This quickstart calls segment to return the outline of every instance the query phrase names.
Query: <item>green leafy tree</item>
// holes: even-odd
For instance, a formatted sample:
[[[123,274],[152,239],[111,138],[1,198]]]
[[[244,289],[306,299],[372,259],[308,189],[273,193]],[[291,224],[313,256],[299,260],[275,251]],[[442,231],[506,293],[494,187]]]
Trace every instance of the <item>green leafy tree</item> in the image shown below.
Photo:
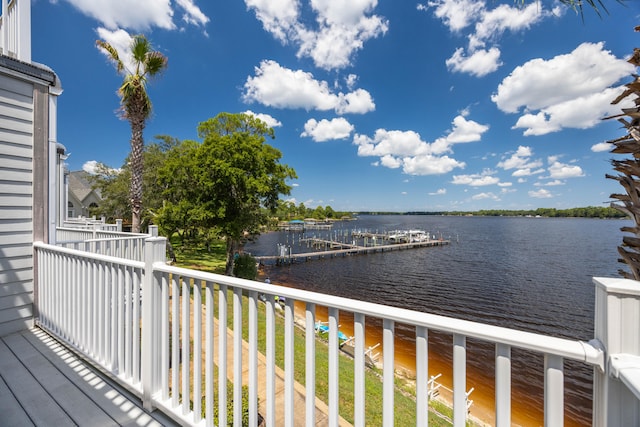
[[[260,226],[268,223],[269,217],[263,208],[273,212],[277,208],[280,194],[289,195],[291,187],[286,183],[287,179],[297,178],[294,170],[286,165],[280,164],[281,152],[275,148],[265,143],[267,137],[274,138],[274,130],[253,115],[221,113],[215,117],[201,123],[198,128],[199,136],[204,140],[197,153],[197,163],[199,183],[197,198],[207,215],[203,219],[203,225],[217,227],[226,241],[227,252],[225,273],[229,275],[233,273],[234,255],[239,252],[242,240],[248,235],[259,233]]]
[[[130,163],[128,157],[120,169],[114,169],[102,163],[98,164],[96,174],[90,177],[92,187],[100,192],[103,199],[96,211],[96,215],[103,215],[109,220],[128,218],[131,214],[131,207],[129,203],[129,189],[131,178]],[[181,144],[179,140],[168,136],[156,136],[154,142],[146,144],[143,149],[144,164],[143,179],[143,185],[146,190],[143,194],[143,204],[146,208],[142,213],[141,221],[142,229],[146,229],[149,223],[155,222],[155,217],[163,202],[163,193],[167,187],[160,182],[158,174],[161,167],[165,163],[169,152],[176,146]]]
[[[151,113],[152,105],[146,89],[148,79],[161,73],[167,66],[167,58],[159,52],[152,50],[151,45],[144,35],[135,35],[132,40],[131,47],[131,59],[134,69],[128,69],[115,48],[107,42],[102,40],[97,40],[96,45],[114,64],[118,73],[124,75],[124,80],[118,91],[121,106],[120,111],[121,117],[129,121],[131,129],[130,182],[130,201],[132,217],[132,232],[139,232],[141,228],[143,177],[143,130]]]

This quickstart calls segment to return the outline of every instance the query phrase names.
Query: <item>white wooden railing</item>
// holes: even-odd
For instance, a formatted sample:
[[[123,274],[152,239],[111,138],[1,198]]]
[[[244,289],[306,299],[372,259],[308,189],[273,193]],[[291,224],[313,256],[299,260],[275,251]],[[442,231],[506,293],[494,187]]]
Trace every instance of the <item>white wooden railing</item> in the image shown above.
[[[144,260],[145,239],[152,236],[157,236],[158,232],[157,226],[151,226],[149,230],[149,234],[121,232],[121,225],[122,223],[120,219],[117,225],[120,231],[111,231],[110,228],[105,229],[104,225],[111,225],[101,223],[93,224],[91,228],[79,227],[56,227],[56,245],[67,248],[90,252],[92,253],[140,261]]]
[[[0,33],[0,53],[28,63],[31,63],[31,23],[30,0],[1,0]]]
[[[258,425],[258,311],[264,310],[266,318],[266,374],[266,398],[260,398],[267,426],[276,426],[275,367],[276,295],[284,296],[284,409],[284,426],[292,426],[303,414],[307,426],[315,425],[315,341],[316,306],[328,307],[329,339],[329,388],[327,405],[330,427],[339,425],[339,351],[338,328],[340,311],[354,312],[354,426],[365,426],[365,319],[370,316],[383,320],[383,425],[392,427],[394,419],[394,324],[401,323],[415,327],[416,347],[416,425],[427,426],[428,396],[428,331],[440,331],[453,335],[453,424],[464,427],[466,420],[466,339],[475,339],[495,344],[496,426],[511,425],[511,349],[516,348],[544,355],[544,418],[546,426],[562,426],[564,419],[564,360],[575,360],[594,367],[593,426],[637,425],[640,419],[638,378],[640,349],[640,285],[628,280],[596,278],[596,339],[588,343],[546,336],[478,323],[170,266],[165,263],[165,238],[152,237],[145,240],[145,261],[133,261],[40,243],[34,243],[37,259],[37,323],[98,364],[120,382],[142,397],[146,408],[158,407],[183,424],[213,426],[214,404],[219,410],[218,425],[227,425],[227,377],[233,385],[234,421],[238,422],[242,409],[242,366],[248,366],[249,374],[244,383],[248,388],[250,425]],[[305,306],[306,408],[294,407],[294,305],[296,301]],[[248,361],[242,360],[243,305],[248,305]],[[230,345],[233,351],[233,372],[228,372],[227,353]],[[217,366],[218,400],[214,401],[214,362]],[[232,318],[233,326],[227,339],[227,321]],[[633,343],[620,344],[628,336]],[[263,304],[258,294],[265,295]]]

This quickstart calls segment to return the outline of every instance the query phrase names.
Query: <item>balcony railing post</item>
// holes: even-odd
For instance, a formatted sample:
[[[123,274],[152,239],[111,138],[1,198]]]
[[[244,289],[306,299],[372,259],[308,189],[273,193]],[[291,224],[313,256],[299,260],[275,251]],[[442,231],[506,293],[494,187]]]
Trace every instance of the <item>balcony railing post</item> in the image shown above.
[[[116,231],[118,232],[122,232],[122,228],[123,220],[121,219],[116,219]]]
[[[160,348],[160,310],[162,306],[161,301],[161,279],[154,274],[153,264],[159,262],[165,262],[166,241],[165,237],[152,237],[145,240],[145,267],[142,285],[142,316],[141,337],[142,341],[141,356],[141,376],[143,405],[146,410],[153,410],[153,395],[159,388],[161,382],[158,374],[161,353]]]
[[[606,351],[605,372],[595,367],[593,394],[593,426],[621,427],[631,425],[640,425],[640,402],[631,389],[621,381],[612,364],[613,356],[626,355],[631,361],[640,356],[640,338],[638,334],[638,325],[640,321],[640,282],[625,279],[611,278],[594,278],[595,290],[595,339],[599,341]],[[636,363],[632,363],[629,368],[639,368]]]

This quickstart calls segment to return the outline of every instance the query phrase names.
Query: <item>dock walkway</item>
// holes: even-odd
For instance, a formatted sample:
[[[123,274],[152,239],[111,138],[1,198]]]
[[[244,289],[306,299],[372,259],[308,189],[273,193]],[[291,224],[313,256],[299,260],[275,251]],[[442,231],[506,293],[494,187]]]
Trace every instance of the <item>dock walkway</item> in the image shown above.
[[[354,255],[365,254],[398,250],[406,250],[416,248],[442,246],[450,244],[450,240],[429,240],[417,242],[402,243],[368,246],[363,246],[340,244],[344,246],[350,246],[347,248],[308,252],[304,253],[270,256],[258,256],[254,258],[261,264],[265,264],[271,262],[278,264],[286,264],[317,259],[332,258],[342,256],[342,257]]]

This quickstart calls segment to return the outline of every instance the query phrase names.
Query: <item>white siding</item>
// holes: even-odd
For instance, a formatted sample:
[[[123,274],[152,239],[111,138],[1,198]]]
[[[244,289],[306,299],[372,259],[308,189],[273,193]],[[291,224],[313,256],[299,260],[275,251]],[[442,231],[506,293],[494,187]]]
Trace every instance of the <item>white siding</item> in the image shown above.
[[[32,247],[33,235],[33,110],[33,84],[0,74],[0,336],[30,326],[33,321],[33,251]]]

